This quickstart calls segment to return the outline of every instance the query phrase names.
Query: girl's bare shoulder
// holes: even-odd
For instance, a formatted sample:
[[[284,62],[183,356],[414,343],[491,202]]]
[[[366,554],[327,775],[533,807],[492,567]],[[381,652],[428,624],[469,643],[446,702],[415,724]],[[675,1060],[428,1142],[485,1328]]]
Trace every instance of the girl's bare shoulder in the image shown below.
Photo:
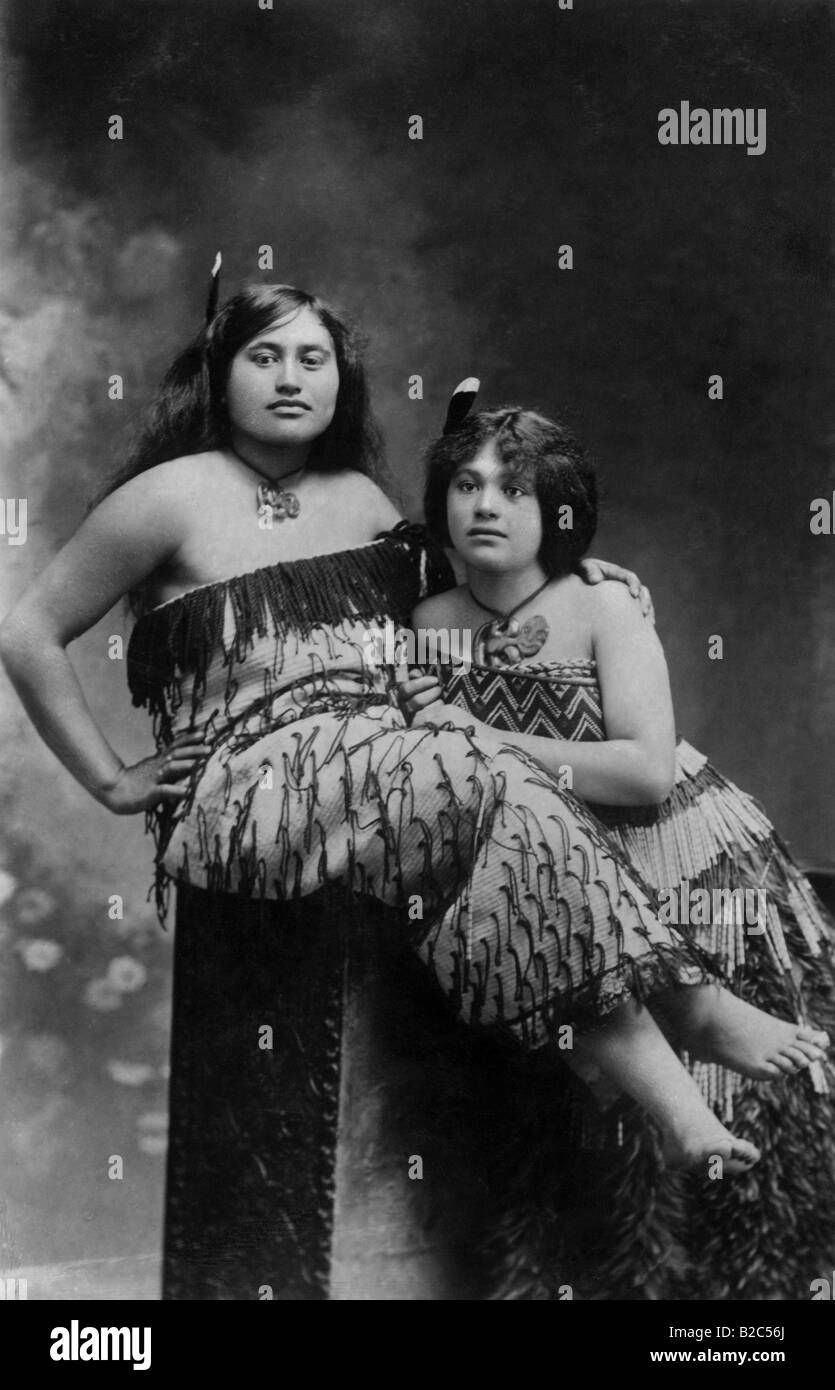
[[[572,573],[555,580],[547,591],[549,603],[556,609],[564,607],[591,620],[596,617],[618,616],[631,612],[637,605],[630,595],[627,586],[620,581],[606,580],[593,584],[587,583],[580,575]]]
[[[443,626],[451,626],[463,617],[466,605],[465,592],[466,586],[462,585],[431,596],[421,601],[414,610],[412,616],[413,626],[428,628]]]
[[[590,588],[579,575],[571,573],[554,578],[542,594],[535,599],[535,605],[550,615],[556,616],[565,611],[585,612]]]

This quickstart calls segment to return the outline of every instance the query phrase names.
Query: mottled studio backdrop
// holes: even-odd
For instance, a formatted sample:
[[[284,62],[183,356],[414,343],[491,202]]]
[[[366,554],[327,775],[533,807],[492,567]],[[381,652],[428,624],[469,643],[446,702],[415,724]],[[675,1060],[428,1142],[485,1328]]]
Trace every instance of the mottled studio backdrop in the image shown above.
[[[375,399],[388,441],[393,483],[411,515],[420,509],[419,449],[441,420],[448,391],[464,374],[480,375],[485,403],[518,400],[567,414],[597,457],[605,502],[597,553],[632,565],[652,587],[672,672],[679,729],[765,804],[801,859],[834,862],[835,537],[809,534],[810,502],[835,488],[827,431],[832,422],[831,213],[833,6],[806,0],[616,2],[528,0],[276,0],[272,12],[249,0],[19,0],[6,4],[2,64],[5,105],[0,385],[6,458],[2,498],[28,498],[27,544],[1,542],[4,610],[82,518],[88,496],[120,457],[137,414],[170,358],[201,321],[207,271],[220,246],[228,292],[245,279],[283,279],[320,292],[356,313],[369,333]],[[170,946],[146,902],[151,856],[139,819],[117,820],[87,797],[40,744],[3,680],[2,778],[3,1015],[0,1267],[30,1270],[30,1298],[82,1287],[154,1293],[163,1175]],[[107,636],[127,629],[116,611],[72,649],[91,707],[124,757],[150,751],[145,715],[129,707],[122,662],[107,659]],[[657,140],[659,108],[691,105],[767,108],[767,150],[757,158],[740,147],[661,148]],[[276,271],[258,272],[257,247],[274,247]],[[125,400],[108,401],[107,377],[124,376]],[[724,401],[707,399],[709,374],[724,376]],[[724,637],[724,660],[708,661],[708,635]],[[557,269],[557,247],[574,246],[574,270]],[[425,400],[409,401],[407,378],[423,375]],[[110,895],[123,896],[123,920],[108,920]],[[423,117],[423,140],[408,139],[408,117]],[[107,137],[112,114],[124,119],[122,142]],[[123,1159],[122,1180],[107,1177],[112,1155]]]

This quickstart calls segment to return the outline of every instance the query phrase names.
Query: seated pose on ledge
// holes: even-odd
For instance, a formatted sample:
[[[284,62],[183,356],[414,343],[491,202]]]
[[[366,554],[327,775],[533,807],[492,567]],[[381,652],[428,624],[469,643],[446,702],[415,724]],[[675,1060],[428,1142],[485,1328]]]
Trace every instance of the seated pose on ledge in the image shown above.
[[[265,1283],[281,1298],[328,1297],[339,1080],[343,931],[353,916],[328,898],[328,885],[398,898],[413,887],[447,903],[465,887],[476,850],[502,800],[496,777],[476,777],[480,753],[459,733],[406,732],[389,673],[369,667],[362,638],[372,621],[406,622],[417,600],[454,582],[443,552],[424,543],[422,528],[407,525],[378,485],[382,456],[357,335],[345,319],[316,297],[283,285],[252,285],[219,308],[213,279],[206,324],[170,367],[132,456],[85,522],[3,623],[0,647],[8,671],[40,734],[66,767],[99,802],[121,816],[145,812],[157,839],[157,886],[161,912],[170,881],[177,882],[163,1298],[256,1299]],[[137,617],[126,662],[133,699],[152,714],[158,751],[127,767],[95,724],[65,649],[126,594]],[[645,981],[694,969],[691,960],[655,922],[644,897],[607,859],[605,887],[616,904],[604,955],[567,960],[578,1001],[592,1014]],[[507,1019],[530,1029],[548,1001],[541,990],[517,998],[511,981]],[[612,575],[639,593],[634,574],[591,563],[589,581]],[[265,1017],[276,1025],[274,1054],[252,1044]],[[582,880],[572,878],[572,907],[582,894]]]
[[[399,691],[412,728],[462,725],[477,744],[495,734],[565,783],[570,768],[572,791],[592,808],[630,864],[666,901],[668,921],[712,955],[733,993],[712,982],[649,1000],[651,1012],[675,1047],[687,1051],[705,1099],[727,1123],[735,1113],[766,1148],[775,1208],[769,1212],[768,1239],[775,1243],[786,1233],[788,1267],[805,1257],[809,1283],[835,1239],[831,1198],[835,1176],[835,1119],[821,1056],[827,1038],[814,1027],[832,1019],[835,1002],[832,923],[758,805],[710,766],[704,756],[676,737],[665,659],[655,632],[617,585],[585,586],[575,571],[597,528],[595,471],[578,442],[566,429],[535,412],[514,407],[467,414],[429,448],[424,510],[431,538],[455,550],[466,571],[466,583],[418,603],[411,624],[416,631],[470,633],[474,661],[412,670]],[[724,1233],[742,1235],[740,1281],[751,1277],[750,1196],[737,1184],[718,1184],[714,1203],[724,1203]],[[431,932],[420,951],[453,980],[460,966],[442,924]],[[627,1190],[612,1211],[612,1227],[634,1231]],[[802,1070],[808,1078],[802,1089],[758,1086]],[[685,1106],[692,1091],[671,1079],[677,1105]],[[693,1102],[695,1134],[704,1133],[704,1116]],[[720,1252],[726,1277],[734,1255],[727,1244]],[[539,793],[534,803],[541,822],[549,818]],[[652,1095],[642,1102],[657,1116]]]
[[[397,513],[367,474],[374,451],[365,384],[354,340],[327,305],[288,287],[261,286],[232,297],[175,363],[128,475],[93,512],[2,626],[2,649],[7,668],[42,736],[80,782],[115,813],[153,812],[160,903],[171,883],[206,893],[243,917],[254,902],[275,909],[327,892],[341,894],[346,909],[371,899],[395,909],[402,932],[433,937],[432,965],[466,1021],[498,1030],[527,1048],[543,1047],[567,1024],[577,1028],[580,1066],[594,1066],[658,1118],[670,1162],[703,1168],[710,1155],[721,1154],[727,1173],[749,1167],[759,1156],[752,1142],[734,1139],[711,1111],[643,1001],[675,1020],[685,1045],[736,1063],[745,1061],[729,1043],[736,1007],[710,979],[711,960],[658,918],[649,891],[589,811],[531,758],[490,729],[473,737],[460,727],[408,727],[397,701],[394,670],[368,662],[366,637],[371,623],[406,621],[418,601],[450,583],[446,563]],[[126,768],[95,725],[64,649],[128,593],[140,609],[127,657],[132,694],[154,716],[158,753]],[[800,1025],[758,1053],[764,1066],[778,1055],[798,1066],[821,1057],[825,1036]]]

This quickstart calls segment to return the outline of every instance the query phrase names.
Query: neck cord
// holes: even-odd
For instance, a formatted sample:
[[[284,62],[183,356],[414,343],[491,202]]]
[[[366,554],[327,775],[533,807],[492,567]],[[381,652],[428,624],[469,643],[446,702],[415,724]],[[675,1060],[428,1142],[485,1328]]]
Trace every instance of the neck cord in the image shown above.
[[[507,621],[525,604],[535,598],[547,587],[551,580],[550,575],[540,586],[514,606],[509,612],[505,613],[486,604],[477,598],[469,584],[467,586],[468,591],[478,606],[495,617]]]
[[[234,454],[244,465],[263,479],[256,487],[256,508],[259,526],[266,525],[271,527],[273,518],[283,522],[286,519],[294,519],[299,515],[301,504],[296,494],[284,487],[284,480],[296,474],[303,474],[308,460],[298,468],[289,471],[278,478],[274,479],[232,449]]]
[[[273,478],[257,466],[244,458],[232,447],[232,452],[238,460],[265,480],[270,486],[275,487],[279,486],[285,478],[292,476],[295,473],[302,472],[307,466],[307,460],[298,468],[291,470],[277,478]]]

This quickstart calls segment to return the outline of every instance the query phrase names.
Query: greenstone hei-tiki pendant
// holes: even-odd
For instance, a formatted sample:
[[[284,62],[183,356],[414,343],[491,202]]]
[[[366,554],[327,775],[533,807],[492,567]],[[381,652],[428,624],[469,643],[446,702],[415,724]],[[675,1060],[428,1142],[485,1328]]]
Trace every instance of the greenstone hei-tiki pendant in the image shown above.
[[[257,490],[257,509],[260,516],[265,509],[271,510],[274,517],[281,521],[287,518],[293,519],[300,513],[300,503],[298,497],[292,492],[264,483],[260,483]]]

